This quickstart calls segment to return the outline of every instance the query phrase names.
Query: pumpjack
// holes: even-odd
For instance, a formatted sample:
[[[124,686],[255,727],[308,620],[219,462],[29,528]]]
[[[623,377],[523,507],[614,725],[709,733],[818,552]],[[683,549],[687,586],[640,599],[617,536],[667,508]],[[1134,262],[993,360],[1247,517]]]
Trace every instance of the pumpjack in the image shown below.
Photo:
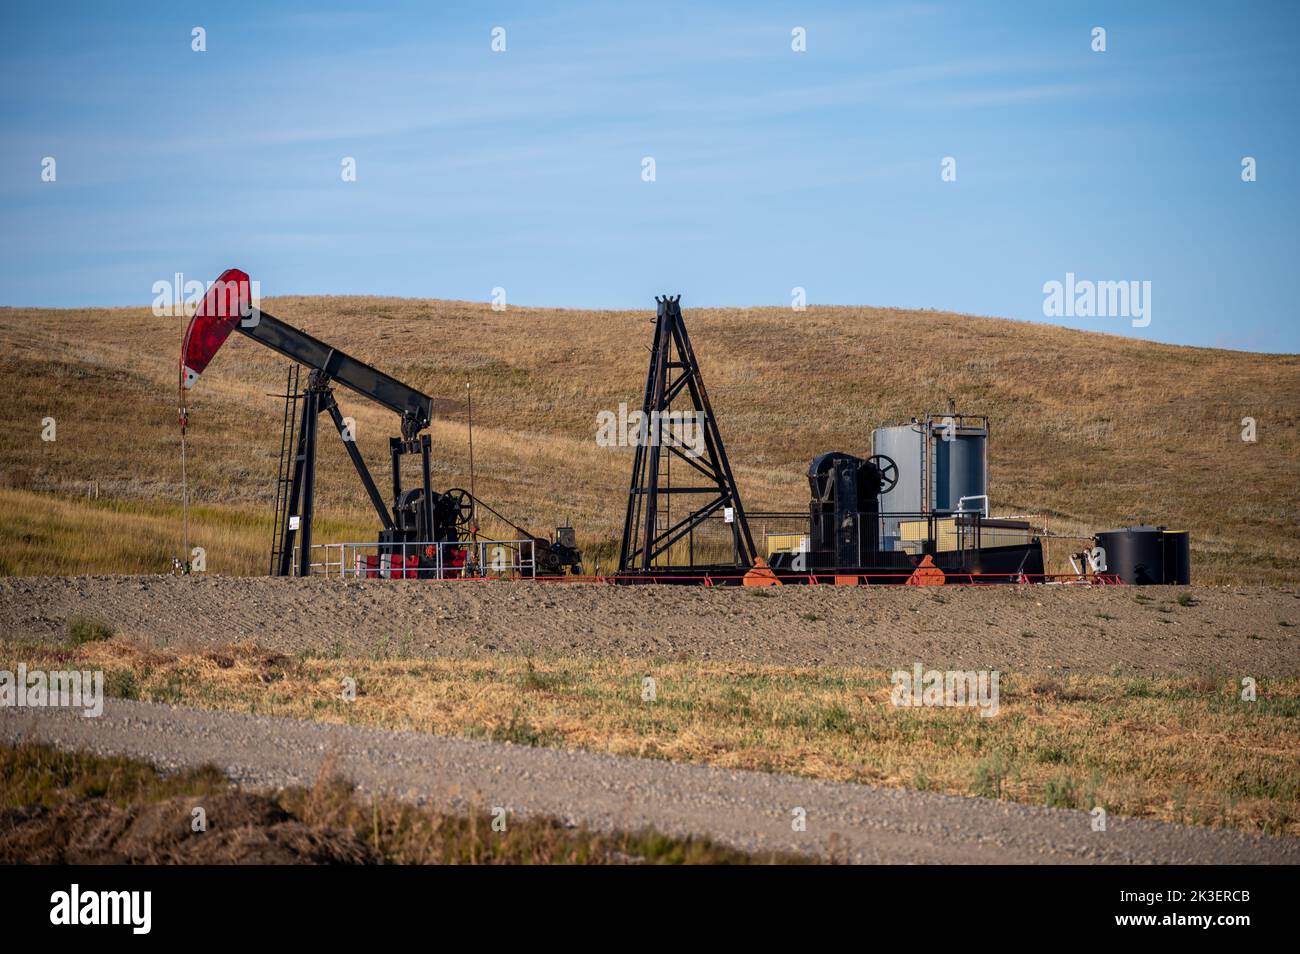
[[[407,544],[425,544],[429,552],[418,553],[418,569],[427,571],[437,557],[435,545],[466,540],[473,524],[475,500],[470,493],[457,487],[440,493],[431,486],[430,436],[423,432],[431,423],[432,399],[416,389],[274,317],[253,302],[248,274],[230,268],[210,287],[191,320],[183,344],[180,372],[181,391],[191,389],[233,330],[294,361],[289,374],[270,572],[279,576],[310,574],[319,422],[322,413],[329,415],[380,521],[379,553],[406,557]],[[335,382],[399,415],[401,434],[390,439],[392,504],[386,503],[359,450],[352,429],[341,412],[333,390]],[[419,485],[404,489],[401,464],[407,455],[419,458]],[[300,368],[308,369],[307,386],[297,394]],[[301,420],[294,420],[301,402]]]

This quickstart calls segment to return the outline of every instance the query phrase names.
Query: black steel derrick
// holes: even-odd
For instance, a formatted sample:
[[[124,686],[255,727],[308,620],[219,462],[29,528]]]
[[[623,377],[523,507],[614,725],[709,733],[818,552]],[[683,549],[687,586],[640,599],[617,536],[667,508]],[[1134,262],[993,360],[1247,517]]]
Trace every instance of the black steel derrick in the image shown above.
[[[649,574],[670,565],[671,548],[720,511],[730,507],[735,566],[747,569],[753,565],[756,551],[736,484],[680,307],[680,296],[657,296],[657,314],[629,489],[618,569],[623,574]],[[695,446],[683,447],[671,425],[680,422],[683,410],[690,416],[690,425],[699,430]],[[689,466],[693,483],[676,487],[671,482],[671,463],[675,459]],[[673,517],[672,501],[676,497],[687,497],[688,507],[686,514]],[[672,406],[676,400],[689,398],[689,408]]]

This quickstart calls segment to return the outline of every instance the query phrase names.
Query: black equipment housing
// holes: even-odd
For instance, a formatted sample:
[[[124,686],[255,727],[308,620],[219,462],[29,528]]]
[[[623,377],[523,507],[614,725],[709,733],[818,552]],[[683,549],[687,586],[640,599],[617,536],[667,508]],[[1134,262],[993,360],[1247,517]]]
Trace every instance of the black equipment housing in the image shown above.
[[[831,566],[862,566],[879,550],[880,498],[885,486],[881,468],[875,460],[865,460],[843,452],[828,452],[820,455],[810,463],[808,475],[812,498],[810,504],[810,546],[815,564],[824,561]]]
[[[556,527],[554,542],[534,537],[534,557],[538,570],[548,574],[562,574],[567,572],[574,575],[582,575],[583,571],[581,553],[576,544],[576,535],[573,527]]]

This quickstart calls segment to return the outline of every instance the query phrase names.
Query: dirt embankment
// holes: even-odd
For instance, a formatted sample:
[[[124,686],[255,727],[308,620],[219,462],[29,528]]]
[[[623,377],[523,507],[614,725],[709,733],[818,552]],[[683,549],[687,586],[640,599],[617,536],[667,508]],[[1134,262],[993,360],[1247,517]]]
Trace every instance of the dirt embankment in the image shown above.
[[[65,640],[70,617],[97,616],[119,634],[156,646],[202,647],[249,639],[276,651],[316,655],[481,657],[503,652],[545,655],[716,659],[796,665],[924,665],[957,668],[995,667],[1007,670],[1153,674],[1280,675],[1300,673],[1300,592],[1281,588],[983,587],[908,588],[790,587],[769,590],[685,587],[622,587],[594,584],[284,580],[263,578],[55,577],[0,579],[0,639]]]
[[[378,854],[351,831],[303,824],[265,795],[234,792],[202,798],[180,797],[148,805],[119,807],[103,799],[89,799],[52,808],[30,807],[0,811],[0,864],[302,864],[347,864],[378,863]],[[221,827],[198,839],[192,835],[191,810],[198,804],[223,822]]]

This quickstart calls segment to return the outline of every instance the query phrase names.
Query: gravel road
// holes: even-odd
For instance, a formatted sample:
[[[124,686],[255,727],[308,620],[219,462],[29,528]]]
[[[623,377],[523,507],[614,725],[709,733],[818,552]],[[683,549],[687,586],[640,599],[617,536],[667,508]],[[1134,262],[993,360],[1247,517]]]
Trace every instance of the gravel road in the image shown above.
[[[598,829],[653,827],[670,834],[701,834],[749,851],[781,850],[864,863],[1300,863],[1300,839],[1266,837],[1111,817],[1105,832],[1092,832],[1088,813],[983,800],[581,752],[572,752],[108,699],[102,718],[86,718],[74,710],[0,710],[0,739],[11,742],[22,739],[146,759],[167,769],[213,762],[240,783],[258,788],[313,782],[326,758],[363,790],[459,809],[503,807],[512,813],[554,816]],[[791,830],[796,808],[806,811],[806,832]]]
[[[250,638],[272,651],[365,657],[381,651],[424,656],[487,656],[501,652],[588,656],[712,659],[799,665],[909,665],[915,661],[941,668],[1187,675],[1210,674],[1290,675],[1300,673],[1300,593],[1291,588],[981,587],[794,587],[757,589],[581,584],[309,580],[256,578],[99,577],[0,578],[0,638],[62,640],[70,615],[96,614],[122,634],[149,644],[191,649]],[[1195,603],[1181,606],[1176,598],[1189,592]]]

